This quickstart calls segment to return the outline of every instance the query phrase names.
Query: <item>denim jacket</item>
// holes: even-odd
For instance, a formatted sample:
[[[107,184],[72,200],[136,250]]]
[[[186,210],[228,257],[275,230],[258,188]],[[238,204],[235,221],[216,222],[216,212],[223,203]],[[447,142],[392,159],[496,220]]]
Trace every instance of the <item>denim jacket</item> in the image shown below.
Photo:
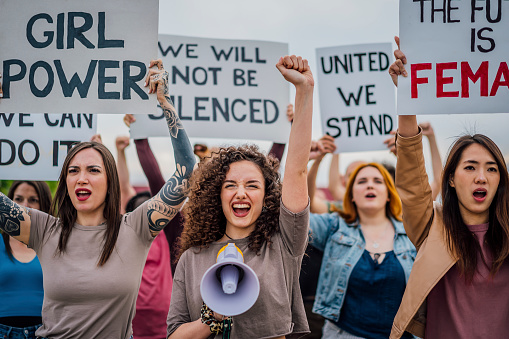
[[[318,283],[313,312],[333,321],[338,321],[348,285],[349,278],[355,266],[365,250],[365,242],[358,223],[348,224],[337,213],[327,214],[312,214],[310,216],[310,244],[320,250],[324,252]],[[404,271],[407,282],[416,254],[416,249],[407,236],[402,223],[392,218],[392,223],[395,229],[394,252]]]

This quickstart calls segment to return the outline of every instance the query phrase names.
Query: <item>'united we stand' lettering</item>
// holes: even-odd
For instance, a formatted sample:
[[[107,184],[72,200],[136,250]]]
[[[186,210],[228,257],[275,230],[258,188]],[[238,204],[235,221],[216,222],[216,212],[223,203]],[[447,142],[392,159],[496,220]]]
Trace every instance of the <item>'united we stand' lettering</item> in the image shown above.
[[[394,89],[387,74],[390,64],[391,44],[358,45],[342,46],[316,49],[319,69],[318,76],[320,107],[323,131],[335,138],[338,152],[351,151],[368,151],[385,149],[383,142],[394,128],[395,102]]]

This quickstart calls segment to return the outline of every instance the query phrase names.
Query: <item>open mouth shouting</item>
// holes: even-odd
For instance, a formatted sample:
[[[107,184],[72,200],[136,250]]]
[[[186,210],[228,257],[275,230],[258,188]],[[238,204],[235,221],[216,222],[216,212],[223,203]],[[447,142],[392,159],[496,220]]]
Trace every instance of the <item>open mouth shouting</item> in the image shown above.
[[[76,198],[77,196],[78,201],[86,201],[91,195],[91,191],[88,189],[83,188],[79,188],[75,190]]]
[[[482,202],[486,199],[487,195],[487,190],[483,188],[477,188],[473,193],[473,198],[478,202]]]
[[[234,203],[232,204],[233,214],[237,217],[242,217],[246,216],[249,212],[251,208],[251,206],[250,204],[246,202],[241,202],[243,203]]]
[[[375,199],[377,197],[375,193],[371,192],[370,192],[366,194],[365,197],[367,199],[372,200],[370,199]]]

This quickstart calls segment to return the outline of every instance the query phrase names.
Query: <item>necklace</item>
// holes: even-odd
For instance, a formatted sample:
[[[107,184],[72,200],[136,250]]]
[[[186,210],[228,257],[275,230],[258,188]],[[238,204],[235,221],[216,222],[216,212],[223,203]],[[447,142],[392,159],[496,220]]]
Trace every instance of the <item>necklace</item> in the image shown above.
[[[380,246],[380,242],[381,240],[385,235],[392,224],[389,222],[387,225],[387,226],[383,232],[378,236],[376,240],[370,239],[367,238],[366,235],[364,235],[365,239],[371,241],[372,243],[372,247],[376,249],[378,249]]]
[[[225,231],[225,236],[231,240],[235,240],[232,238],[227,234],[226,233]]]

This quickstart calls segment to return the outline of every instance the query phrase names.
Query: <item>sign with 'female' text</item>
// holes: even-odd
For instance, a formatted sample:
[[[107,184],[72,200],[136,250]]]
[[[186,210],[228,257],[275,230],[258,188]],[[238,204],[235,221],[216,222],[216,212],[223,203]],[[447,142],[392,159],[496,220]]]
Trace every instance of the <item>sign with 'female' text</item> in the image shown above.
[[[321,48],[317,49],[319,97],[323,132],[334,137],[337,148],[336,152],[350,152],[383,150],[387,149],[383,141],[387,139],[391,131],[396,128],[395,95],[395,89],[388,74],[388,70],[391,63],[392,45],[388,43],[379,43]]]
[[[131,0],[95,0],[79,1],[57,0],[0,0],[0,67],[3,95],[0,101],[0,112],[7,113],[140,113],[156,111],[156,97],[148,95],[144,83],[149,61],[157,57],[158,0],[135,1]]]
[[[159,56],[169,74],[170,94],[178,114],[189,136],[196,137],[266,140],[284,143],[288,141],[290,126],[286,116],[286,108],[289,102],[289,86],[275,66],[281,56],[288,54],[288,44],[282,43],[259,41],[213,39],[167,35],[159,35]],[[136,116],[137,121],[131,125],[131,137],[137,139],[152,136],[167,136],[168,132],[163,113]]]
[[[509,0],[400,0],[400,46],[407,59],[406,69],[409,77],[399,77],[398,92],[398,114],[440,114],[463,113],[496,113],[509,111]]]

